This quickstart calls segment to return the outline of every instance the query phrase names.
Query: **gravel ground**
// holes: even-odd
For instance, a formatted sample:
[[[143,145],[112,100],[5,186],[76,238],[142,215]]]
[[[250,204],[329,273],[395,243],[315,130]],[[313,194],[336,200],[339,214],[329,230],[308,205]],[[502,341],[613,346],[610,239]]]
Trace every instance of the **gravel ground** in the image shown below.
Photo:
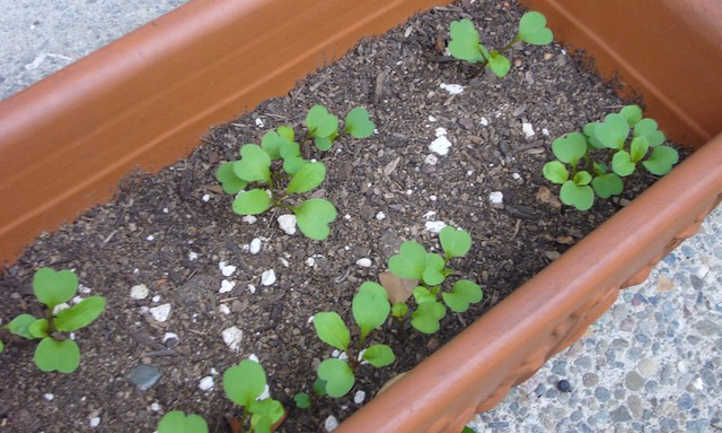
[[[496,409],[477,417],[471,425],[477,432],[713,432],[722,430],[722,296],[719,290],[722,274],[722,209],[718,209],[707,219],[698,235],[688,240],[660,263],[645,284],[627,289],[608,313],[593,326],[585,338],[551,360],[531,379],[514,389]],[[4,42],[0,46],[0,99],[4,99],[128,32],[185,2],[181,0],[163,0],[159,2],[143,0],[67,0],[59,4],[50,1],[0,0],[0,36]],[[569,381],[571,392],[560,392],[557,388],[560,379]]]

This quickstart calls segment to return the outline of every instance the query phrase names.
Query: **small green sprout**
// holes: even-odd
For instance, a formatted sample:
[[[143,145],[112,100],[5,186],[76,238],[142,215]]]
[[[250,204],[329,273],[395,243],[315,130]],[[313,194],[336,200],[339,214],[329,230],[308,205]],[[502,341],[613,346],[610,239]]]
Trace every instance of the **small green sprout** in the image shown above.
[[[546,163],[543,168],[543,175],[551,182],[562,185],[560,192],[561,201],[580,210],[587,210],[593,206],[595,196],[606,198],[621,194],[624,188],[623,178],[634,173],[639,163],[652,174],[660,176],[666,174],[679,159],[677,151],[671,147],[662,145],[665,141],[665,135],[658,130],[656,121],[649,118],[642,118],[642,109],[636,105],[629,105],[622,108],[620,112],[607,115],[603,122],[591,122],[584,126],[583,133],[575,132],[568,133],[554,140],[552,144],[552,150],[557,160]],[[592,159],[592,153],[600,155],[604,161]]]
[[[429,253],[419,243],[411,241],[405,242],[401,245],[400,252],[389,259],[388,269],[397,277],[407,280],[414,280],[419,283],[411,292],[417,305],[416,310],[411,313],[411,325],[420,332],[430,334],[440,330],[440,321],[446,314],[446,307],[457,313],[465,312],[471,304],[480,302],[483,295],[481,287],[472,281],[464,279],[457,280],[450,291],[441,291],[443,283],[455,272],[447,266],[451,259],[466,256],[471,246],[471,237],[466,231],[447,226],[440,231],[439,237],[445,256]],[[409,311],[405,301],[394,303],[392,310],[393,317],[403,319]],[[440,292],[443,303],[438,300]]]
[[[157,430],[158,433],[208,433],[208,427],[206,422],[201,416],[194,414],[185,415],[181,410],[174,410],[173,411],[166,413],[159,422]]]
[[[376,283],[367,281],[362,284],[352,301],[352,312],[354,319],[360,330],[360,336],[354,348],[351,344],[351,334],[343,319],[335,312],[320,312],[314,315],[313,320],[314,327],[319,338],[326,343],[348,354],[348,362],[335,358],[330,358],[322,361],[317,370],[318,378],[326,383],[314,383],[314,388],[319,395],[323,393],[335,398],[341,397],[351,390],[355,382],[355,371],[359,365],[359,361],[366,361],[375,367],[384,367],[394,362],[395,356],[391,348],[383,344],[374,344],[361,351],[370,332],[380,327],[386,320],[391,309],[386,292],[383,287]],[[319,389],[322,385],[323,391]]]
[[[330,231],[329,224],[336,219],[337,212],[332,203],[324,199],[314,198],[299,202],[296,195],[306,193],[316,188],[326,179],[326,167],[322,162],[306,161],[301,154],[301,144],[295,141],[295,132],[290,126],[280,126],[275,130],[267,132],[262,138],[261,145],[251,143],[240,146],[240,160],[225,162],[219,166],[215,175],[225,192],[235,196],[232,206],[234,212],[241,215],[253,215],[262,213],[273,207],[285,209],[294,213],[298,227],[305,236],[315,240],[327,239]],[[305,122],[308,129],[305,141],[312,138],[320,150],[329,150],[334,141],[341,135],[349,134],[356,138],[364,138],[370,136],[376,126],[369,119],[368,112],[362,107],[355,108],[347,114],[343,131],[338,134],[338,119],[323,106],[315,105],[309,112]],[[256,188],[245,190],[250,184],[255,184]]]
[[[269,398],[258,400],[266,388],[266,375],[264,369],[258,362],[248,359],[242,361],[238,364],[227,369],[223,376],[223,386],[227,397],[236,404],[242,407],[244,411],[241,420],[241,427],[250,426],[248,432],[263,433],[269,433],[272,426],[281,420],[285,413],[283,406],[279,401]]]
[[[294,396],[294,400],[295,402],[297,407],[303,409],[309,408],[311,405],[311,398],[309,394],[301,392],[302,393],[298,393]]]
[[[46,318],[37,318],[29,314],[21,314],[0,329],[6,329],[11,333],[30,340],[40,339],[33,358],[36,365],[40,370],[47,372],[57,371],[63,373],[71,373],[79,367],[80,351],[77,344],[62,333],[70,333],[91,324],[105,309],[106,299],[99,296],[91,296],[70,307],[63,309],[56,313],[56,308],[71,300],[76,294],[78,286],[77,276],[71,271],[65,270],[57,272],[49,268],[41,268],[34,273],[33,286],[35,297],[48,308]],[[0,341],[0,351],[5,346]]]
[[[507,51],[515,44],[520,41],[535,45],[547,45],[553,40],[553,33],[546,25],[546,17],[539,12],[531,11],[524,14],[520,20],[518,33],[510,42],[499,51],[493,50],[489,51],[480,41],[480,35],[469,18],[452,22],[450,28],[451,39],[448,45],[448,49],[453,57],[473,63],[481,63],[482,67],[489,67],[493,73],[499,77],[504,77],[510,69],[511,65],[509,59],[502,54]]]

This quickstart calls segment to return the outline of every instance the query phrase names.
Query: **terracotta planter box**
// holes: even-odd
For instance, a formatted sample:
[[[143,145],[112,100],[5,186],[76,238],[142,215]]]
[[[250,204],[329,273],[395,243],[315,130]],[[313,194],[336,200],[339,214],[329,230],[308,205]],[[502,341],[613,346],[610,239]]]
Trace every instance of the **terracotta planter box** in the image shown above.
[[[119,179],[136,167],[152,172],[188,154],[211,125],[226,121],[267,98],[285,93],[309,71],[344,54],[361,37],[385,31],[414,13],[444,1],[420,0],[372,0],[364,1],[196,0],[0,104],[0,194],[4,203],[0,210],[0,263],[9,263],[42,231],[53,230],[93,205],[110,198]],[[546,14],[558,40],[589,53],[604,76],[615,74],[627,85],[622,92],[641,91],[649,112],[672,139],[698,149],[693,155],[630,204],[415,369],[344,422],[337,432],[439,432],[458,433],[474,413],[490,409],[502,399],[510,387],[531,376],[549,357],[571,344],[614,302],[621,288],[644,281],[651,267],[683,239],[695,233],[702,219],[722,199],[722,135],[718,135],[722,126],[722,26],[722,6],[715,0],[648,0],[630,1],[524,0],[525,5]]]

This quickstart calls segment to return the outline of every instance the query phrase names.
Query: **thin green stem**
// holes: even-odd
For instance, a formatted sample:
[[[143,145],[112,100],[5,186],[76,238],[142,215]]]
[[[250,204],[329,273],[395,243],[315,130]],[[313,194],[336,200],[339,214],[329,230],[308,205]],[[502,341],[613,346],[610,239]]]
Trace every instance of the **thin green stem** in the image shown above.
[[[501,53],[503,53],[510,49],[513,45],[520,41],[521,39],[519,34],[517,34],[508,44],[504,46],[500,52]]]

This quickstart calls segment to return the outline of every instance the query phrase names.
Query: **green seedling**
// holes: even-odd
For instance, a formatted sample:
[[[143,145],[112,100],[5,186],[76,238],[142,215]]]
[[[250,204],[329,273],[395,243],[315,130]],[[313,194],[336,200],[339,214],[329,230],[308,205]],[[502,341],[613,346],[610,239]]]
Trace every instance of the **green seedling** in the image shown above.
[[[547,45],[553,40],[553,33],[546,25],[546,17],[539,12],[531,11],[524,14],[520,20],[518,33],[510,42],[499,51],[487,49],[480,41],[480,36],[473,23],[469,18],[452,22],[450,28],[450,41],[447,47],[453,57],[475,64],[479,64],[483,67],[488,67],[497,77],[504,77],[510,69],[511,64],[508,58],[502,55],[515,44],[520,41],[535,45]]]
[[[270,433],[272,426],[280,421],[285,414],[285,410],[280,402],[271,398],[259,399],[266,388],[267,383],[264,369],[258,362],[248,359],[242,361],[238,364],[227,369],[223,376],[223,386],[227,397],[237,405],[243,407],[243,413],[240,423],[242,428],[248,428],[248,432],[261,433]]]
[[[327,239],[330,231],[329,224],[336,219],[337,211],[333,204],[327,200],[318,198],[300,200],[297,195],[314,190],[326,179],[326,167],[322,162],[308,161],[301,154],[301,146],[295,139],[295,132],[290,126],[282,126],[264,135],[260,146],[252,143],[240,146],[240,160],[225,162],[219,166],[215,175],[225,193],[236,195],[231,208],[239,215],[256,215],[275,207],[287,210],[295,214],[297,226],[304,235],[315,240]],[[375,126],[368,118],[368,112],[362,107],[355,108],[346,116],[344,129],[338,133],[338,119],[322,106],[316,105],[310,110],[306,119],[307,133],[305,140],[312,139],[320,150],[328,150],[339,136],[349,134],[356,138],[365,138],[371,134]],[[247,189],[250,185],[257,188]]]
[[[352,313],[360,332],[355,345],[351,346],[351,333],[341,317],[335,312],[320,312],[314,315],[313,324],[319,338],[323,341],[348,355],[348,362],[335,358],[324,359],[318,367],[317,372],[320,381],[314,382],[314,388],[319,396],[323,393],[335,398],[341,397],[351,390],[355,382],[355,373],[361,362],[366,361],[375,367],[382,367],[392,364],[396,358],[390,346],[382,344],[374,344],[367,347],[362,351],[370,332],[380,327],[386,320],[391,309],[386,292],[381,285],[371,282],[363,282],[352,301]],[[317,389],[322,386],[323,390]]]
[[[194,414],[185,415],[181,410],[174,410],[164,415],[158,424],[157,433],[208,433],[208,427],[206,422],[201,416]]]
[[[605,199],[622,193],[624,188],[624,178],[632,174],[640,163],[650,173],[660,176],[666,174],[679,159],[677,151],[671,147],[663,145],[666,136],[657,129],[656,121],[649,118],[642,118],[642,109],[636,105],[629,105],[622,108],[620,112],[607,115],[603,121],[589,123],[583,127],[583,133],[575,131],[556,138],[552,144],[552,150],[557,160],[546,163],[543,168],[543,174],[549,181],[561,185],[560,198],[563,203],[581,210],[588,210],[594,203],[595,195]]]
[[[301,392],[302,393],[297,393],[294,397],[294,401],[297,407],[301,409],[305,409],[310,407],[311,405],[311,397],[309,394]]]
[[[65,270],[57,272],[49,268],[41,268],[35,272],[32,285],[36,298],[47,307],[45,318],[37,318],[30,314],[21,314],[5,325],[0,330],[4,329],[15,335],[31,340],[40,340],[33,358],[36,365],[40,370],[47,372],[57,371],[63,373],[71,373],[79,367],[80,351],[77,343],[65,335],[89,325],[105,310],[106,299],[99,296],[91,296],[70,307],[57,311],[56,308],[71,300],[76,294],[78,286],[77,276],[71,271]],[[0,352],[4,346],[0,341]]]
[[[441,245],[444,251],[444,256],[426,251],[422,245],[412,241],[404,242],[401,246],[399,254],[392,256],[389,261],[388,268],[395,276],[404,280],[416,281],[416,285],[406,294],[405,298],[413,297],[417,306],[411,314],[411,325],[421,333],[432,334],[440,329],[440,321],[445,317],[447,308],[458,313],[465,312],[471,304],[480,302],[483,295],[481,287],[471,280],[463,279],[457,280],[449,291],[443,291],[442,287],[448,277],[456,273],[447,266],[451,259],[466,256],[471,246],[471,237],[466,231],[447,226],[441,230],[439,236]],[[392,308],[392,315],[400,321],[404,320],[409,310],[404,297],[394,293],[395,302]],[[443,302],[438,301],[440,295]]]

